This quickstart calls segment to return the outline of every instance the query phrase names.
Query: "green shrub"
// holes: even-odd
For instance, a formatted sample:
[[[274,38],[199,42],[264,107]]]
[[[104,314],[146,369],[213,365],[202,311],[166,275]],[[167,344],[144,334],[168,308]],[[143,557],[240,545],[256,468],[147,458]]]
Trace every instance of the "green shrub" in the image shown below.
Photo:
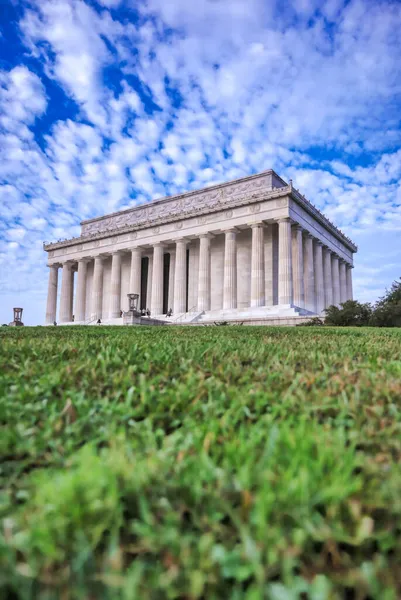
[[[324,326],[324,320],[319,317],[313,317],[304,323],[296,326],[299,326],[297,327],[304,326]]]
[[[340,305],[340,307],[334,306],[335,305],[328,307],[325,311],[326,316],[325,319],[325,324],[336,326],[365,326],[369,324],[372,314],[372,309],[371,305],[367,303],[365,305],[354,300],[348,300]]]

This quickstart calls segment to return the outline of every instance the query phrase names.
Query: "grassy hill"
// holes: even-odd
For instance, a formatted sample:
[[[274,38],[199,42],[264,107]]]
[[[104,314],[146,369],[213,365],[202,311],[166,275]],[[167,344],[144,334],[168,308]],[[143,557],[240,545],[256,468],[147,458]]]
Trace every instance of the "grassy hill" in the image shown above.
[[[0,598],[165,599],[271,599],[275,600],[343,598],[391,600],[401,596],[401,330],[238,327],[94,328],[56,328],[0,329],[0,455],[1,461]]]

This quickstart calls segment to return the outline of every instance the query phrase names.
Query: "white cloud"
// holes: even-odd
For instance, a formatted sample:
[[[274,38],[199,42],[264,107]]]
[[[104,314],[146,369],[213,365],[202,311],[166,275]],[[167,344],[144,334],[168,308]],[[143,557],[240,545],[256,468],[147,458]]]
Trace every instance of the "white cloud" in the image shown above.
[[[4,71],[0,71],[0,124],[6,131],[18,133],[18,138],[31,137],[31,133],[26,126],[32,124],[36,118],[42,115],[46,108],[46,97],[44,87],[39,77],[24,66],[18,66],[8,72]]]

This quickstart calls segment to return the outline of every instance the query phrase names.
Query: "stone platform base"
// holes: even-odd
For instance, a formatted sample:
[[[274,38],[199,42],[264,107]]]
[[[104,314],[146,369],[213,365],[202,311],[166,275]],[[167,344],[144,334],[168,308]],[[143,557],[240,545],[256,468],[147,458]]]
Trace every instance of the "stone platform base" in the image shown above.
[[[191,313],[184,313],[181,315],[174,315],[170,318],[166,318],[167,322],[173,325],[212,325],[216,323],[226,322],[230,324],[263,325],[281,325],[294,326],[307,321],[312,317],[317,315],[306,309],[289,305],[278,305],[266,307],[256,307],[241,309],[224,309],[215,311],[211,311]]]
[[[184,325],[191,326],[214,326],[222,323],[226,323],[230,325],[264,326],[294,326],[301,325],[309,321],[310,317],[302,316],[296,316],[292,317],[279,317],[275,318],[271,317],[263,318],[226,319],[218,321],[209,321],[205,319],[201,321],[188,323],[183,323]]]
[[[303,308],[287,305],[277,305],[266,307],[257,307],[242,309],[225,309],[213,311],[200,311],[176,314],[171,317],[167,317],[164,315],[157,315],[154,317],[136,317],[127,314],[122,318],[102,319],[101,325],[113,325],[150,326],[173,325],[191,325],[195,326],[208,325],[214,325],[218,323],[226,322],[230,324],[289,326],[295,326],[306,322],[317,314]],[[96,321],[83,323],[77,322],[59,324],[62,325],[97,325]]]

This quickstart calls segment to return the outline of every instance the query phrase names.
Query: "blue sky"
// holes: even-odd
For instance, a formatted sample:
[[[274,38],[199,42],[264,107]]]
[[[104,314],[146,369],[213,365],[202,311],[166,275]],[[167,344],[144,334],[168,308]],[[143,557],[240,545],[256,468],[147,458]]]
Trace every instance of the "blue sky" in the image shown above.
[[[79,235],[79,221],[162,196],[200,187],[271,168],[289,180],[360,246],[353,275],[356,298],[373,302],[401,273],[401,3],[397,1],[341,0],[268,0],[35,0],[29,1],[7,0],[0,3],[0,322],[10,322],[12,306],[24,306],[27,324],[43,323],[48,277],[42,242]]]

